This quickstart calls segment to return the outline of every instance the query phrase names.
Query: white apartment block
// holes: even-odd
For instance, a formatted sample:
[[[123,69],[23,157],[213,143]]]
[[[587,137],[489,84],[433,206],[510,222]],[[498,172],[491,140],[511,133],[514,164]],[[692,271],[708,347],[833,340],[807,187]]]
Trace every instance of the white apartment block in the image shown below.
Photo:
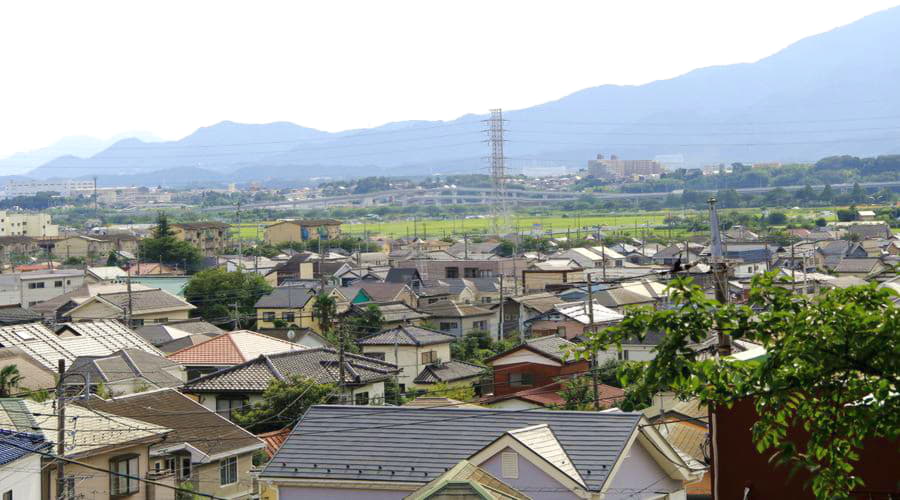
[[[27,180],[23,181],[9,180],[6,186],[6,197],[27,196],[33,196],[40,192],[56,192],[64,196],[71,196],[73,191],[82,190],[94,190],[94,180]]]
[[[54,270],[36,271],[6,274],[0,275],[0,306],[22,305],[20,307],[30,307],[38,303],[43,302],[72,291],[84,284],[84,270],[58,269]]]
[[[50,214],[34,213],[27,213],[0,211],[0,236],[27,236],[35,238],[50,237],[55,237],[59,235],[58,226],[53,224]]]

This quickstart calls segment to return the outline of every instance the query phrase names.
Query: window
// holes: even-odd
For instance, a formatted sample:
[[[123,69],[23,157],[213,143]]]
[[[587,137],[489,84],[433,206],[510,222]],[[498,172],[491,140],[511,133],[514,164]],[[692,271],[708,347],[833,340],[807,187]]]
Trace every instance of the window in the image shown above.
[[[132,328],[133,327],[137,327],[144,326],[144,319],[131,319]]]
[[[473,328],[474,330],[487,331],[488,329],[487,325],[487,321],[481,320],[483,321],[474,321],[473,324]]]
[[[464,268],[464,277],[467,278],[474,278],[479,277],[479,270],[478,268],[466,267],[468,268]]]
[[[192,468],[191,459],[188,455],[188,457],[181,457],[181,467],[179,473],[179,479],[190,479],[192,472]]]
[[[485,296],[481,298],[481,302],[487,304],[491,303],[492,301],[492,297],[488,296]]]
[[[233,484],[237,482],[237,456],[232,456],[219,461],[220,485],[223,486]]]
[[[625,350],[618,353],[618,359],[621,360],[629,360],[629,351]]]
[[[503,452],[501,455],[501,474],[503,478],[514,479],[518,479],[519,476],[518,471],[518,454],[513,452]]]
[[[429,298],[427,301],[428,304],[433,304],[437,302],[438,302],[439,299],[435,298]]]
[[[66,280],[66,284],[69,285],[71,285],[71,280]]]
[[[162,317],[164,318],[157,318],[154,323],[161,324],[169,322],[167,317]]]
[[[290,322],[293,322],[295,317],[295,313],[293,312],[282,312],[282,320]]]
[[[382,361],[385,361],[385,353],[381,352],[371,352],[367,353],[362,353],[365,355],[364,356]]]
[[[437,361],[437,351],[428,351],[421,353],[421,360],[422,364],[429,364],[433,363]]]
[[[455,322],[441,322],[439,328],[440,331],[447,332],[451,331],[456,329],[457,325]]]
[[[533,386],[533,375],[530,373],[511,373],[509,376],[509,386],[514,387]]]
[[[61,280],[58,280],[54,281],[54,286],[55,288],[59,288],[63,287],[63,281]]]
[[[354,400],[356,405],[364,406],[369,404],[369,392],[360,392],[355,394]]]
[[[110,474],[110,486],[109,491],[111,496],[123,496],[133,494],[139,492],[139,479],[140,471],[138,467],[138,455],[126,455],[128,456],[117,457],[110,460],[110,471],[114,472],[119,474]]]
[[[263,320],[268,322],[272,322],[274,321],[276,317],[275,312],[263,312]]]
[[[560,338],[561,337],[565,338],[566,332],[566,327],[562,326],[558,327],[557,328],[557,334]]]
[[[34,282],[28,284],[29,289],[43,289],[46,285],[42,282]]]
[[[459,278],[459,268],[457,267],[446,267],[445,270],[446,278]]]
[[[216,412],[232,421],[232,414],[235,410],[239,410],[245,405],[247,400],[244,398],[230,397],[232,398],[224,397],[220,397],[216,399]]]
[[[165,468],[168,472],[173,473],[176,471],[176,460],[177,459],[169,457],[171,458],[166,458],[165,463]]]
[[[10,490],[5,492],[4,491],[2,499],[5,500],[13,500],[13,492],[14,491]]]

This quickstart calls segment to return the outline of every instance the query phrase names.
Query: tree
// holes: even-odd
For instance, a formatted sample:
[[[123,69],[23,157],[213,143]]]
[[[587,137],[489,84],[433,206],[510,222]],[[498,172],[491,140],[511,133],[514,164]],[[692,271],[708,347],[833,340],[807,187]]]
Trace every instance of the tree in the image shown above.
[[[273,378],[262,395],[263,400],[244,410],[235,411],[232,415],[234,422],[255,433],[261,433],[281,429],[298,419],[311,406],[322,403],[326,403],[334,388],[333,384],[320,384],[306,377],[296,375],[292,375],[283,380]]]
[[[157,224],[153,232],[153,237],[142,240],[140,244],[141,259],[151,262],[161,262],[173,265],[183,265],[193,270],[202,259],[199,249],[186,241],[176,239],[165,214],[160,212],[157,219]]]
[[[782,212],[771,212],[767,217],[767,222],[771,225],[782,225],[786,224],[788,219],[786,214]]]
[[[361,313],[348,316],[346,322],[348,331],[352,337],[357,338],[376,333],[381,330],[384,318],[379,307],[373,304],[368,304]]]
[[[12,394],[12,390],[18,386],[22,380],[21,376],[16,365],[12,364],[11,365],[7,365],[0,369],[0,397],[8,397]]]
[[[875,438],[896,439],[900,433],[900,358],[896,354],[900,338],[900,310],[892,302],[892,291],[876,289],[875,285],[829,290],[811,299],[775,284],[775,272],[755,277],[748,304],[722,304],[705,296],[704,291],[689,279],[674,279],[669,288],[675,309],[660,311],[645,309],[631,311],[619,326],[590,334],[587,342],[578,348],[577,355],[584,358],[634,336],[642,340],[650,331],[666,331],[663,341],[655,348],[655,359],[646,363],[629,363],[620,368],[619,377],[627,386],[625,409],[642,407],[660,390],[673,390],[683,398],[698,398],[700,403],[713,408],[746,398],[754,402],[759,418],[753,426],[752,438],[759,452],[771,451],[773,461],[809,470],[813,494],[820,498],[847,498],[863,481],[853,474],[855,464],[862,456],[864,440]],[[721,358],[705,359],[687,346],[702,341],[715,332],[729,332],[733,339],[759,343],[768,351],[763,359],[744,362]]]
[[[853,186],[851,193],[851,199],[853,203],[862,203],[866,201],[867,196],[865,190],[861,188],[861,187],[857,181]]]
[[[815,225],[820,228],[822,228],[827,227],[828,221],[824,218],[819,218],[815,220]]]
[[[816,195],[811,186],[807,183],[804,187],[803,190],[798,193],[798,199],[805,203],[810,203],[816,199]]]
[[[335,314],[336,316],[336,302],[334,298],[323,293],[316,296],[313,306],[313,317],[316,318],[323,332],[327,332],[331,330],[333,325]]]
[[[185,289],[184,295],[186,300],[197,307],[196,313],[207,321],[215,323],[222,323],[232,316],[235,303],[241,317],[255,317],[255,304],[259,298],[272,291],[272,287],[266,283],[264,278],[260,274],[235,271],[229,272],[219,268],[212,268],[198,273],[192,276]]]
[[[594,410],[593,399],[594,401],[592,377],[581,376],[566,379],[562,383],[562,388],[559,395],[566,401],[561,408],[564,410],[579,411],[590,411]]]
[[[819,196],[820,200],[825,203],[831,203],[834,198],[834,192],[830,184],[826,184],[823,189]]]

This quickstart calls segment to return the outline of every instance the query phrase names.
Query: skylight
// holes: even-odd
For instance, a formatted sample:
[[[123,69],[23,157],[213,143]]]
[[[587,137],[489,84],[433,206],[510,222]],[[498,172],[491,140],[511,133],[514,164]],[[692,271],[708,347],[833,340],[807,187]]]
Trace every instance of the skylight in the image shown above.
[[[16,336],[20,338],[22,340],[28,341],[29,340],[33,340],[36,338],[31,333],[25,330],[18,330],[14,332]]]

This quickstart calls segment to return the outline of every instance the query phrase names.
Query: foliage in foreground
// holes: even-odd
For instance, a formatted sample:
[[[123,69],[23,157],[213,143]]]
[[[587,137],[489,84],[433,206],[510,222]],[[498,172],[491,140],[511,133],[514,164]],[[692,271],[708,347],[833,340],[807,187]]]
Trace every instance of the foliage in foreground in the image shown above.
[[[333,391],[334,387],[329,384],[319,384],[308,378],[297,375],[293,375],[283,380],[272,379],[262,395],[264,401],[254,404],[243,411],[237,411],[233,413],[234,422],[256,434],[281,429],[300,418],[310,406],[327,402],[328,397]]]
[[[753,427],[753,440],[760,453],[770,451],[775,462],[809,470],[812,490],[817,498],[845,498],[864,483],[854,472],[854,462],[861,458],[865,440],[873,438],[896,439],[900,433],[900,396],[898,392],[898,373],[900,366],[900,310],[892,304],[890,291],[876,289],[874,285],[832,290],[813,298],[798,296],[774,284],[774,274],[755,277],[748,305],[721,304],[707,297],[690,279],[674,280],[669,290],[677,309],[658,311],[644,309],[631,312],[621,325],[593,334],[577,354],[586,358],[592,350],[603,350],[633,336],[643,338],[649,331],[665,331],[665,338],[656,350],[656,358],[648,363],[623,365],[618,375],[628,388],[626,405],[639,405],[660,390],[673,389],[683,398],[695,397],[710,406],[730,405],[738,398],[751,398],[760,417]],[[725,359],[700,359],[688,346],[716,332],[725,332],[738,339],[759,343],[767,349],[767,356],[761,361],[741,362]],[[809,436],[805,442],[798,441],[796,429],[803,429]]]

